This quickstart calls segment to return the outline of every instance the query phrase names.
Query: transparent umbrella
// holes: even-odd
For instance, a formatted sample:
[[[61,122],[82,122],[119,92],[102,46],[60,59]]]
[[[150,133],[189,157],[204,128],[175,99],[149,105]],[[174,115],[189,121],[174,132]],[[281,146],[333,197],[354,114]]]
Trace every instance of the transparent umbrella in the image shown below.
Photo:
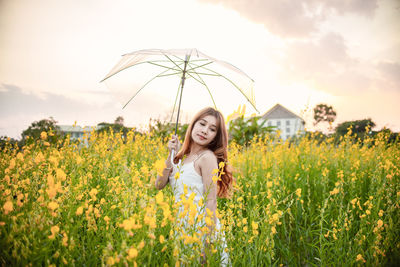
[[[161,79],[164,83],[158,83],[156,87],[156,95],[162,96],[173,101],[173,105],[171,121],[176,111],[176,117],[175,134],[176,134],[184,91],[185,84],[190,81],[193,83],[185,89],[185,94],[190,92],[191,100],[200,101],[201,97],[205,93],[216,109],[225,104],[235,95],[240,95],[241,100],[247,100],[257,112],[253,88],[254,81],[244,72],[230,63],[207,56],[196,49],[173,49],[169,50],[151,49],[137,51],[123,55],[121,59],[111,70],[101,82],[106,82],[107,86],[123,105],[124,109],[130,102],[134,103],[137,96],[141,93],[144,88],[150,87],[151,84]],[[168,78],[174,78],[173,84]]]

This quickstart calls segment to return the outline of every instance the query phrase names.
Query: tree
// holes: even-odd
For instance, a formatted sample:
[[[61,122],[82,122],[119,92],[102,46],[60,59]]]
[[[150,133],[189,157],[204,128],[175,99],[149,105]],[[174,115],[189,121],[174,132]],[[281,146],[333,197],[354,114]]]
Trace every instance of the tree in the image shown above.
[[[173,134],[175,133],[175,129],[176,125],[175,123],[171,123],[165,120],[163,121],[159,119],[150,119],[149,126],[149,133],[156,137],[161,137],[164,141],[168,136],[168,138]],[[177,129],[177,136],[178,134],[180,140],[184,140],[185,135],[188,127],[190,125],[186,124],[180,124],[179,122]]]
[[[351,128],[351,134],[352,136],[360,138],[362,140],[364,139],[365,135],[370,133],[368,132],[367,134],[367,129],[369,131],[376,125],[369,117],[368,119],[351,121],[347,121],[340,124],[335,128],[335,132],[337,136],[338,137],[346,135],[349,131],[350,126]]]
[[[328,129],[331,130],[332,130],[332,124],[336,118],[336,112],[333,108],[332,106],[328,106],[327,104],[322,104],[323,103],[316,105],[316,107],[314,109],[314,121],[315,119],[314,126],[315,126],[321,122],[325,122],[329,123],[329,125]]]
[[[28,143],[31,141],[28,142],[28,138],[29,136],[29,140],[35,141],[40,139],[44,137],[40,135],[43,133],[41,132],[46,132],[47,134],[46,140],[50,143],[55,144],[62,138],[62,135],[59,127],[56,125],[57,121],[53,120],[55,119],[51,117],[48,119],[43,119],[39,121],[35,121],[25,130],[21,133],[22,139],[21,141],[23,145],[24,144]]]
[[[18,146],[18,140],[16,140],[16,139],[5,136],[0,136],[0,151],[2,151],[7,147],[12,147],[16,145],[17,144]]]
[[[228,130],[230,139],[235,140],[237,144],[244,145],[248,145],[253,138],[256,137],[261,138],[265,138],[267,134],[273,132],[275,127],[271,126],[265,126],[266,120],[259,122],[260,117],[256,117],[244,118],[244,115],[240,115],[234,119],[229,122],[229,126]]]
[[[121,116],[119,116],[115,119],[114,124],[115,124],[123,126],[124,124],[124,118]]]
[[[98,127],[99,128],[95,131],[99,133],[105,132],[109,132],[112,131],[115,133],[120,132],[122,133],[122,137],[125,138],[127,137],[127,133],[133,128],[126,127],[122,124],[124,124],[124,120],[122,116],[118,116],[113,123],[102,122],[97,125]]]

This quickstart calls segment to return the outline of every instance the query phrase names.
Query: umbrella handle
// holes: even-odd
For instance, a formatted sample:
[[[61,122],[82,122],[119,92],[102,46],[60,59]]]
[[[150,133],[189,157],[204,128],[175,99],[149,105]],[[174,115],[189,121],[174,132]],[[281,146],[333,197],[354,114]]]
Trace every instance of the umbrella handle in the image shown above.
[[[182,161],[181,160],[180,158],[179,161],[176,165],[174,162],[175,153],[175,149],[172,149],[171,152],[171,162],[172,166],[176,166],[180,165]]]
[[[171,162],[172,166],[175,166],[174,160],[175,154],[175,149],[172,149],[171,152]]]

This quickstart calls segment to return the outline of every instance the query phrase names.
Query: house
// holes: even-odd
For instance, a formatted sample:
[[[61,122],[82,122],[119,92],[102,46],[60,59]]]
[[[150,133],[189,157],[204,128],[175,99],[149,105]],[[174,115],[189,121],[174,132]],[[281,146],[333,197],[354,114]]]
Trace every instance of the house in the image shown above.
[[[280,135],[283,141],[291,137],[299,135],[304,133],[304,126],[305,122],[302,118],[281,105],[277,104],[269,110],[263,115],[261,117],[262,120],[267,120],[265,125],[270,126],[275,126],[277,130],[280,130]]]
[[[87,132],[88,136],[90,136],[90,134],[94,127],[95,130],[99,129],[99,126],[93,127],[87,126],[82,128],[81,126],[62,125],[58,125],[59,128],[61,132],[65,135],[69,134],[71,140],[75,140],[80,139],[82,142],[83,140],[84,132]]]

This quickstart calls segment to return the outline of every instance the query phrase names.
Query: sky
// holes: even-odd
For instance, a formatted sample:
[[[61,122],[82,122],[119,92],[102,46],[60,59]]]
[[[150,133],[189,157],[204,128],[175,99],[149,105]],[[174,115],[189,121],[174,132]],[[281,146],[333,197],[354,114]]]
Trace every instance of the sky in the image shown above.
[[[94,126],[101,122],[113,122],[119,115],[124,117],[125,125],[145,128],[150,118],[164,120],[169,118],[174,103],[145,91],[139,100],[135,99],[124,110],[111,89],[105,84],[99,82],[119,60],[121,55],[138,50],[154,48],[165,49],[194,48],[212,57],[232,63],[253,78],[256,104],[261,115],[278,103],[304,118],[307,130],[314,130],[312,109],[319,103],[325,103],[333,107],[337,114],[334,126],[345,121],[371,118],[376,124],[376,130],[386,127],[396,132],[400,130],[400,0],[333,0],[329,1],[303,0],[294,1],[286,0],[180,0],[158,1],[52,0],[0,0],[0,134],[19,139],[22,132],[34,121],[52,117],[61,125]],[[182,121],[188,121],[197,110],[193,110],[195,104],[210,106],[212,102],[199,102],[194,91],[186,90],[183,100],[184,104]],[[234,109],[228,98],[217,107],[227,116]],[[163,89],[177,91],[166,82]],[[248,115],[256,112],[247,105]]]

